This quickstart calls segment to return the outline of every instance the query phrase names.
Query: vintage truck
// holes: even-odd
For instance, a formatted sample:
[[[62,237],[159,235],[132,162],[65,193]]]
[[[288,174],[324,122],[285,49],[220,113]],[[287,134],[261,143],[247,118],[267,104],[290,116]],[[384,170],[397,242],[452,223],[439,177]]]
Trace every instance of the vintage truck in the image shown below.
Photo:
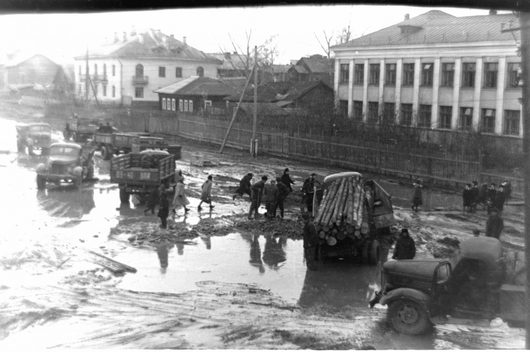
[[[322,201],[318,205],[317,192],[314,192],[313,209],[317,209],[313,222],[320,239],[316,261],[321,261],[327,258],[360,258],[364,263],[376,264],[380,256],[380,245],[382,241],[390,240],[391,235],[390,226],[395,223],[391,197],[377,182],[363,177],[359,172],[344,172],[330,175],[324,178],[323,186],[324,192]]]
[[[387,319],[396,331],[406,334],[421,334],[429,331],[433,324],[447,315],[458,317],[491,319],[498,316],[509,322],[524,322],[526,309],[524,287],[508,281],[502,246],[499,240],[489,237],[473,237],[461,243],[459,253],[450,259],[420,259],[389,261],[383,265],[381,280],[381,289],[370,303],[372,307],[378,303],[388,306]]]
[[[111,182],[119,184],[120,194],[120,201],[128,204],[131,193],[139,196],[141,200],[147,196],[154,188],[159,187],[162,181],[167,181],[170,186],[174,185],[175,175],[175,160],[173,156],[167,152],[163,151],[147,150],[140,152],[133,152],[111,158],[110,172]]]
[[[17,136],[17,149],[19,153],[25,153],[27,148],[28,155],[34,155],[36,151],[40,151],[41,156],[46,154],[51,143],[51,126],[47,123],[31,123],[29,124],[19,124],[16,126]]]
[[[66,122],[65,128],[63,131],[64,140],[68,141],[72,141],[78,143],[85,143],[88,141],[93,139],[94,135],[98,129],[102,125],[102,121],[97,119],[81,118],[75,116]]]
[[[139,152],[148,149],[168,150],[168,144],[163,138],[151,136],[147,133],[117,132],[107,132],[97,131],[94,135],[94,139],[93,143],[101,152],[102,158],[105,160],[110,160],[114,154],[124,154],[132,152]]]
[[[76,187],[80,187],[82,181],[93,178],[94,172],[94,168],[93,155],[95,150],[89,146],[82,146],[76,143],[55,143],[50,146],[46,161],[38,165],[36,169],[37,174],[36,181],[38,190],[45,189],[48,182],[58,185],[62,183],[73,183]]]

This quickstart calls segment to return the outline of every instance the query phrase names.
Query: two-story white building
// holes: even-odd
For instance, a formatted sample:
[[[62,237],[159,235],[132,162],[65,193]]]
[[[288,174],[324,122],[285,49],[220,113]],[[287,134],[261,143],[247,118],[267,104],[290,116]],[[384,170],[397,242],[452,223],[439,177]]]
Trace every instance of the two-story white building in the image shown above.
[[[336,104],[344,110],[350,118],[362,120],[368,123],[377,123],[381,118],[393,121],[398,124],[430,129],[473,130],[494,135],[522,136],[522,123],[520,99],[522,95],[519,79],[521,58],[518,54],[519,32],[502,32],[503,26],[518,26],[518,18],[512,14],[497,14],[493,11],[488,15],[464,17],[455,17],[441,11],[430,11],[413,18],[405,17],[404,21],[332,48],[335,55],[334,85]]]
[[[216,77],[220,61],[187,44],[185,37],[180,41],[157,30],[150,30],[143,33],[124,33],[121,38],[115,37],[113,43],[89,50],[87,54],[75,57],[75,82],[76,96],[80,99],[89,99],[93,101],[96,96],[100,102],[123,104],[128,105],[132,102],[137,103],[158,103],[158,95],[153,91],[192,76]]]

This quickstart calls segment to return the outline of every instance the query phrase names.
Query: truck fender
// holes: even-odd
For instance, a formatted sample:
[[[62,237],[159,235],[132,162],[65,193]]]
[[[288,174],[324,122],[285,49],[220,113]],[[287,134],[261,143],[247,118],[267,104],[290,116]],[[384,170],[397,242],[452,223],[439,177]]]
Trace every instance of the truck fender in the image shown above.
[[[429,296],[422,292],[414,289],[408,288],[400,288],[393,290],[388,293],[384,294],[379,303],[382,305],[388,305],[394,301],[403,298],[412,300],[424,305],[428,308],[429,306],[430,300]]]

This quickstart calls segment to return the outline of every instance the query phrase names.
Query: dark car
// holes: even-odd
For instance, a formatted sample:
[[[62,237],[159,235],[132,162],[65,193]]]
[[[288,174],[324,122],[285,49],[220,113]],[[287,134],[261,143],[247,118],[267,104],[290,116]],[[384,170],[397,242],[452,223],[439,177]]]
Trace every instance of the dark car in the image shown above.
[[[20,124],[16,126],[17,134],[17,149],[19,153],[25,153],[27,148],[28,155],[34,155],[36,151],[40,151],[41,155],[45,155],[46,154],[51,143],[51,126],[47,123],[33,123],[29,124]]]
[[[507,320],[520,321],[524,319],[524,308],[519,315],[514,309],[518,304],[524,307],[524,290],[519,287],[504,284],[505,271],[501,244],[497,239],[488,237],[475,237],[460,243],[460,253],[450,260],[441,259],[407,260],[390,261],[384,264],[381,285],[382,289],[371,302],[371,307],[377,303],[388,306],[388,320],[396,331],[407,334],[423,334],[431,328],[433,318],[449,314],[456,317],[492,318],[498,315]]]

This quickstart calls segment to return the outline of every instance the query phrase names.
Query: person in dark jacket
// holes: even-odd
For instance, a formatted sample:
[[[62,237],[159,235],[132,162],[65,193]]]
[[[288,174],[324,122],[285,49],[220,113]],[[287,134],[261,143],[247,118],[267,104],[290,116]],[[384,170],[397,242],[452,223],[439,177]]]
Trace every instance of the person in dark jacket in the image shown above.
[[[287,167],[284,171],[283,175],[281,176],[281,180],[288,188],[290,193],[292,190],[291,184],[294,184],[294,182],[291,178],[289,174],[289,170]]]
[[[491,210],[494,206],[495,199],[496,193],[496,187],[495,183],[491,183],[487,191],[486,197],[486,201],[488,214],[492,211]]]
[[[312,173],[304,182],[303,186],[302,187],[303,197],[307,210],[308,213],[311,213],[313,208],[313,200],[315,192],[314,188],[316,184],[320,184],[318,183],[320,182],[315,179],[316,174]]]
[[[406,259],[412,259],[415,257],[416,251],[414,240],[411,238],[407,229],[402,229],[402,230],[396,244],[393,255],[393,259],[401,260]]]
[[[171,190],[166,183],[162,183],[159,188],[159,192],[160,200],[159,207],[158,216],[161,220],[161,228],[166,230],[167,226],[167,220],[169,213],[169,198],[168,200],[169,195],[169,191]]]
[[[413,183],[414,191],[413,190],[412,206],[412,210],[417,212],[422,204],[422,184],[417,181]]]
[[[470,192],[471,194],[471,212],[475,212],[476,210],[477,205],[479,202],[479,191],[478,182],[473,180]]]
[[[320,240],[315,226],[312,218],[309,213],[304,213],[303,216],[305,223],[303,231],[303,238],[304,256],[309,270],[317,270],[316,260],[318,262],[318,256],[319,246]]]
[[[488,187],[486,183],[482,183],[479,189],[479,194],[477,203],[482,205],[484,208],[487,204],[487,199]]]
[[[289,188],[282,182],[280,177],[277,177],[276,181],[277,181],[278,194],[277,203],[277,207],[280,211],[280,215],[283,220],[284,217],[284,202],[287,197],[289,193]]]
[[[497,209],[501,214],[506,200],[506,195],[504,189],[504,188],[501,184],[495,194],[495,198],[493,202],[493,207]]]
[[[240,183],[239,188],[238,188],[233,196],[233,200],[235,200],[237,196],[238,196],[242,197],[244,194],[248,194],[250,198],[251,194],[251,181],[253,177],[253,173],[249,173],[243,177],[240,181]]]
[[[276,205],[279,193],[275,180],[271,180],[269,184],[265,184],[264,190],[264,194],[263,196],[267,211],[266,217],[273,220],[276,216]]]
[[[466,184],[464,189],[462,193],[463,205],[463,210],[464,212],[469,211],[471,211],[472,201],[471,185],[470,184]]]
[[[492,208],[486,224],[486,236],[489,237],[493,237],[497,239],[499,239],[500,236],[504,226],[503,220],[500,216],[497,209],[496,208]]]
[[[261,202],[264,190],[265,184],[269,178],[266,176],[262,176],[261,180],[253,184],[251,188],[251,203],[248,216],[248,220],[252,219],[253,212],[256,219],[259,215],[259,212],[258,212]]]
[[[148,215],[147,214],[150,210],[152,215],[154,212],[156,206],[159,202],[159,189],[158,187],[154,187],[149,194],[149,196],[147,200],[146,208],[144,211],[144,215]]]

